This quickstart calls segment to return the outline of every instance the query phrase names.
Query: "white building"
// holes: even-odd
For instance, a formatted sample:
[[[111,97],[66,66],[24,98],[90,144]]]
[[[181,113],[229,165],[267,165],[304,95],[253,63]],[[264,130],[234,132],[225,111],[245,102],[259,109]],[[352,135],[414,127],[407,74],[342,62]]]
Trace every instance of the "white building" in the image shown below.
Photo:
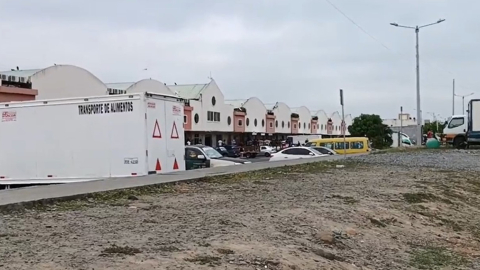
[[[39,91],[36,100],[66,98],[107,95],[107,87],[101,80],[85,69],[71,65],[55,65],[50,67],[42,69],[20,70],[16,70],[0,72],[1,79],[5,81],[13,81],[25,84],[31,89],[36,89]]]
[[[267,109],[261,100],[256,97],[252,97],[248,99],[225,100],[225,103],[232,105],[234,109],[239,109],[243,108],[246,112],[245,121],[245,133],[252,133],[252,135],[265,135],[266,131],[266,126],[272,125],[270,128],[273,128],[273,121],[271,123],[267,123],[266,115],[267,113]]]
[[[174,92],[170,89],[163,83],[159,81],[151,79],[144,79],[137,82],[112,83],[106,84],[109,94],[115,94],[136,93],[149,92],[161,94],[166,95],[174,95]]]
[[[312,116],[316,116],[318,119],[318,125],[317,134],[321,134],[326,135],[327,133],[327,125],[329,117],[327,116],[326,112],[322,110],[318,110],[318,111],[313,112]]]
[[[191,128],[186,137],[196,143],[200,143],[215,146],[219,140],[225,141],[229,133],[233,133],[233,106],[225,103],[224,96],[215,81],[212,78],[209,83],[203,84],[194,84],[168,85],[168,88],[180,97],[187,100],[189,105],[192,109]]]
[[[346,130],[345,135],[347,136],[351,135],[350,134],[348,130],[348,127],[352,125],[353,123],[353,119],[351,114],[347,114],[349,115],[345,115]]]
[[[411,117],[411,115],[407,113],[402,113],[404,114],[398,114],[398,115],[397,119],[383,119],[383,124],[384,124],[390,127],[400,127],[401,125],[406,126],[413,126],[417,125],[417,122],[415,117]]]
[[[330,117],[333,123],[333,131],[332,135],[341,135],[341,126],[342,120],[341,116],[337,110],[336,112],[332,113]]]
[[[295,113],[299,115],[298,126],[297,134],[310,134],[311,132],[311,125],[312,115],[310,111],[307,107],[303,106],[292,108],[291,109],[292,113]]]
[[[267,110],[271,110],[274,114],[276,118],[275,121],[275,133],[280,134],[291,134],[291,114],[292,112],[289,106],[283,102],[277,102],[274,104],[270,104],[266,105],[267,109]]]

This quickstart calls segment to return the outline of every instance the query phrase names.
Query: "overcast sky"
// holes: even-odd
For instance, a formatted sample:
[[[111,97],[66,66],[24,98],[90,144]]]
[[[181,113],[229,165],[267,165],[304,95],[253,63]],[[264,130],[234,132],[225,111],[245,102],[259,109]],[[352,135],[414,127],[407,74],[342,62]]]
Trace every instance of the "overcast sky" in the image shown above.
[[[427,24],[445,17],[445,22],[420,30],[420,43],[422,107],[425,118],[432,118],[425,112],[434,112],[446,117],[452,114],[452,79],[456,78],[458,94],[477,93],[473,97],[480,98],[480,48],[480,22],[478,16],[480,1],[462,0],[329,0],[373,37],[367,35],[324,0],[132,0],[68,0],[0,0],[0,70],[6,70],[19,65],[22,69],[47,67],[53,64],[71,64],[86,68],[105,82],[135,81],[151,77],[167,83],[206,83],[211,72],[227,99],[258,97],[266,103],[282,101],[293,107],[305,105],[311,109],[323,109],[329,113],[340,110],[338,88],[345,90],[346,112],[355,116],[361,113],[376,113],[385,118],[394,118],[402,105],[405,111],[415,114],[415,30],[392,27],[390,21],[406,25]],[[456,112],[461,114],[461,98],[457,98]]]

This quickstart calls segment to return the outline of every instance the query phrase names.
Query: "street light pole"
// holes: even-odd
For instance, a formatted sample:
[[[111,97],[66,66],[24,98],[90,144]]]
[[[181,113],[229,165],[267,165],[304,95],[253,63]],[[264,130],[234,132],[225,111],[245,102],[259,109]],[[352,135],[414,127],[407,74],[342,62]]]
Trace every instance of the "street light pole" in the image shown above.
[[[465,104],[464,100],[465,102],[465,97],[467,97],[472,95],[474,94],[472,91],[472,93],[465,95],[458,95],[456,94],[454,95],[462,98],[462,114],[465,114],[465,110],[464,106]]]
[[[404,28],[414,29],[416,34],[416,88],[417,122],[417,128],[416,133],[417,141],[417,145],[421,145],[422,139],[421,141],[422,135],[422,118],[421,111],[420,88],[420,81],[419,58],[419,32],[420,28],[422,28],[443,22],[446,19],[439,19],[437,22],[425,25],[412,27],[413,26],[408,26],[400,25],[397,23],[391,23],[392,26]]]

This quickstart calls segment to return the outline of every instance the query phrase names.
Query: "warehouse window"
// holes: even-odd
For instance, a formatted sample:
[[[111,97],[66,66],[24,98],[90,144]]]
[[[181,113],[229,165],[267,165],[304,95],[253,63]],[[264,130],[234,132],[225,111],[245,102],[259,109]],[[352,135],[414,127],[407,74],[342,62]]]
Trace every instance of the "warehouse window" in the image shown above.
[[[207,111],[207,121],[216,122],[220,122],[220,112]]]

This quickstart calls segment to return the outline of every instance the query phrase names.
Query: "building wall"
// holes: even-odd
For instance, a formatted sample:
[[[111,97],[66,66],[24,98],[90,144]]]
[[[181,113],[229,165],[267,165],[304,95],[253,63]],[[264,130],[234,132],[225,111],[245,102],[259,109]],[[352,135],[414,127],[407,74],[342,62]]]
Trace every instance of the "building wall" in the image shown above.
[[[127,89],[127,93],[137,93],[148,92],[166,95],[175,95],[173,91],[172,91],[163,83],[159,81],[151,79],[145,79],[137,82]]]
[[[352,114],[349,114],[345,116],[346,129],[346,131],[345,135],[349,136],[350,134],[348,130],[348,127],[352,125],[353,123],[353,119],[351,115]]]
[[[208,86],[203,91],[201,95],[201,102],[194,104],[190,104],[193,108],[193,114],[198,112],[200,117],[200,121],[198,127],[203,131],[209,132],[213,131],[218,132],[233,132],[233,125],[228,125],[227,120],[229,115],[231,118],[233,111],[233,106],[225,103],[225,99],[223,94],[214,80],[211,80]],[[220,112],[220,121],[208,121],[208,111],[216,112]],[[215,97],[215,105],[213,105],[212,100],[213,97]]]
[[[98,96],[107,94],[107,88],[105,84],[91,73],[83,68],[69,65],[56,65],[42,70],[31,76],[32,88],[38,89],[37,100],[64,98]]]
[[[315,112],[314,111],[313,115],[318,117],[318,127],[317,134],[321,134],[326,135],[327,133],[327,122],[329,117],[327,115],[324,110],[320,110]]]
[[[332,119],[333,123],[333,130],[332,135],[341,135],[341,123],[342,119],[339,113],[340,112],[335,112],[329,117]]]
[[[267,110],[265,106],[260,99],[255,97],[251,97],[242,105],[246,110],[246,123],[250,123],[247,125],[245,125],[245,132],[250,133],[265,133],[266,131],[265,126],[262,126],[262,120],[266,121],[266,116]],[[254,125],[256,121],[257,125]]]
[[[313,120],[312,118],[311,123],[311,132],[309,133],[313,134],[317,134],[318,128],[318,120]]]
[[[295,108],[292,108],[292,112],[296,112],[299,116],[298,127],[298,133],[301,134],[310,134],[311,132],[311,123],[312,115],[310,111],[307,107],[303,106]]]
[[[299,132],[299,127],[298,122],[299,124],[299,118],[291,118],[290,122],[291,124],[291,134],[298,134]]]
[[[233,131],[235,132],[244,133],[245,131],[245,123],[246,117],[245,113],[239,112],[234,112],[233,118],[234,120],[232,124],[233,124]]]
[[[278,127],[274,128],[276,133],[287,134],[291,134],[291,129],[290,125],[291,119],[291,112],[292,114],[290,107],[286,104],[282,102],[277,102],[273,107],[272,111],[273,111],[276,118],[275,120],[278,121]]]
[[[0,102],[24,101],[35,100],[36,96],[38,93],[38,91],[33,89],[28,89],[12,87],[0,86]]]

